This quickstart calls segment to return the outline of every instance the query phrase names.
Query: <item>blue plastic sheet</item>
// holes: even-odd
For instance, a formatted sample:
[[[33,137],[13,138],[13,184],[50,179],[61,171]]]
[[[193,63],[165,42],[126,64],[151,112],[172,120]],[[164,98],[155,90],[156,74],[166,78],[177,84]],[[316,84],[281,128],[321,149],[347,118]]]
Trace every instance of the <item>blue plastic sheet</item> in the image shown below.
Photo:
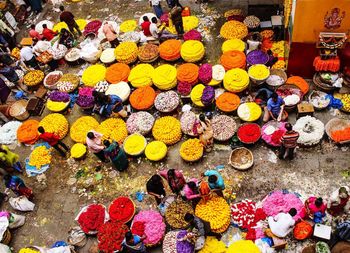
[[[326,94],[326,99],[329,99],[330,101],[329,105],[327,106],[330,108],[332,108],[339,109],[343,107],[343,105],[340,99],[337,99],[332,96],[333,95],[328,94],[327,96]]]

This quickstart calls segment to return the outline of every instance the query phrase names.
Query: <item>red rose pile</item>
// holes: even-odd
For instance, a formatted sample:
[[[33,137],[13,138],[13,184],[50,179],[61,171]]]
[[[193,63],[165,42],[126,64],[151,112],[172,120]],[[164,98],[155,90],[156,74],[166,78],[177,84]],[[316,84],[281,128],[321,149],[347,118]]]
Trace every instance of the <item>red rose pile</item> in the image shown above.
[[[109,207],[109,211],[110,219],[113,221],[117,221],[121,222],[126,223],[131,220],[134,215],[135,211],[135,206],[133,202],[130,198],[122,196],[123,197],[119,197],[113,201]]]
[[[144,222],[137,221],[133,223],[131,230],[132,233],[137,235],[141,237],[144,235],[145,227],[145,226]]]
[[[117,250],[121,250],[122,246],[122,243],[125,237],[125,233],[129,231],[128,227],[124,224],[120,222],[113,222],[109,221],[101,226],[97,237],[98,239],[98,247],[101,252],[106,253],[113,253]]]
[[[261,135],[261,131],[260,126],[254,123],[243,124],[238,130],[237,133],[238,138],[244,143],[254,143],[259,140],[259,139]]]
[[[90,204],[86,209],[86,210],[81,213],[78,218],[78,222],[81,228],[85,233],[94,232],[98,230],[104,224],[105,216],[105,207],[99,204]]]

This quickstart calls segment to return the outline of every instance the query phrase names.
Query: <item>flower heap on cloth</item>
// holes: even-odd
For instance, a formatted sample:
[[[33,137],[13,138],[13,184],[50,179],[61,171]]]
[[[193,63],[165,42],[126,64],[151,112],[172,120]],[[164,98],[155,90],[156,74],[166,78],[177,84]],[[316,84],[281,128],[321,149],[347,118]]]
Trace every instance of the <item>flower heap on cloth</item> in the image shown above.
[[[199,23],[199,19],[195,16],[186,16],[181,19],[183,19],[183,23],[184,31],[187,32],[194,29],[198,27]]]
[[[297,143],[307,146],[309,146],[314,145],[319,143],[323,137],[325,129],[324,124],[319,120],[315,118],[308,115],[300,118],[297,120],[293,127],[293,130],[299,133],[299,137],[297,141]]]
[[[17,121],[10,121],[1,126],[0,129],[0,143],[3,144],[11,144],[16,142],[17,138],[17,134],[18,130],[22,124],[21,122]]]
[[[264,124],[261,131],[262,133],[262,139],[268,144],[272,146],[278,147],[281,146],[281,138],[287,130],[286,131],[285,124],[287,123],[283,122],[277,122],[271,121]]]
[[[95,100],[92,94],[94,88],[90,87],[81,87],[83,88],[79,88],[78,99],[77,97],[76,103],[77,105],[83,108],[91,108],[94,106],[95,102]]]
[[[70,97],[68,93],[57,91],[55,91],[51,93],[50,94],[46,105],[49,110],[55,112],[59,112],[65,109],[69,105]]]
[[[127,82],[124,82],[122,81],[116,84],[112,84],[110,85],[105,93],[107,95],[115,95],[119,96],[122,100],[122,102],[125,102],[128,98],[130,94],[131,90],[130,87]]]
[[[129,134],[138,133],[145,135],[149,133],[151,131],[155,121],[154,117],[149,113],[144,111],[139,111],[141,112],[132,113],[127,120],[126,123]]]
[[[164,222],[162,217],[159,212],[151,210],[141,210],[134,218],[133,223],[138,222],[143,222],[145,225],[145,229],[144,234],[147,236],[144,242],[147,246],[153,246],[159,244],[163,238],[165,233],[166,226]]]
[[[68,93],[72,92],[77,88],[80,83],[80,80],[78,76],[74,74],[68,73],[62,76],[57,83],[57,89],[62,92],[68,92]]]
[[[252,65],[248,70],[248,75],[252,78],[256,80],[265,80],[269,77],[270,73],[268,67],[262,64],[254,64],[256,65]]]
[[[241,39],[245,38],[248,34],[248,30],[246,26],[242,22],[236,21],[232,20],[234,21],[229,21],[225,23],[224,24],[221,28],[220,31],[220,35],[225,39]]]
[[[202,102],[202,97],[204,90],[207,87],[202,84],[197,84],[192,90],[190,94],[191,99],[194,104],[200,107],[204,107],[204,104]]]
[[[209,84],[212,79],[212,75],[213,69],[211,64],[207,63],[203,64],[199,67],[198,75],[198,79],[204,84]]]
[[[104,93],[108,90],[109,84],[107,81],[101,81],[97,83],[94,88],[97,92],[101,92]]]
[[[135,206],[133,202],[129,197],[122,196],[117,198],[110,204],[109,209],[110,210],[108,210],[111,221],[116,222],[128,223],[133,217],[135,213]]]
[[[124,223],[120,222],[117,222],[109,221],[104,224],[100,228],[97,236],[98,240],[98,249],[103,252],[107,252],[110,253],[121,250],[122,246],[122,243],[125,237],[125,233],[129,231],[129,228]]]
[[[146,148],[147,142],[144,136],[138,133],[134,133],[126,138],[123,144],[124,151],[129,155],[133,156],[137,156],[142,154]]]
[[[208,85],[213,86],[219,85],[223,80],[226,72],[224,67],[222,65],[218,64],[212,67],[212,79],[208,84]]]
[[[185,213],[189,213],[194,214],[194,211],[191,205],[181,200],[175,200],[168,206],[165,212],[165,219],[168,224],[174,229],[184,229],[188,227],[189,223],[184,220]]]
[[[196,40],[201,41],[202,39],[201,33],[196,30],[192,29],[194,30],[191,30],[187,32],[183,35],[184,41],[191,40]]]
[[[183,113],[180,119],[182,133],[192,136],[198,136],[198,135],[197,131],[195,134],[195,124],[199,122],[195,113],[191,111],[189,111]]]
[[[76,219],[84,233],[89,234],[93,234],[97,233],[97,232],[105,222],[106,215],[106,211],[104,206],[100,204],[91,204],[86,207],[82,209],[82,210]]]
[[[17,138],[19,142],[26,144],[33,144],[38,140],[39,136],[38,130],[37,130],[39,125],[39,121],[31,119],[24,121],[23,123],[17,130]]]
[[[68,27],[66,23],[64,22],[60,22],[56,24],[55,24],[52,30],[56,32],[59,32],[64,28],[68,30]],[[83,31],[86,25],[87,25],[87,21],[84,19],[78,19],[76,20],[75,20],[78,25],[78,26],[81,32],[82,31]]]
[[[137,27],[137,21],[135,20],[127,20],[123,22],[122,22],[120,26],[120,31],[124,33],[134,31]]]
[[[93,87],[99,82],[104,80],[105,78],[106,73],[106,69],[103,65],[99,64],[89,66],[87,69],[85,69],[82,75],[82,82],[86,85],[92,87]]]
[[[182,253],[194,253],[194,244],[191,243],[187,240],[185,240],[181,241],[180,239],[184,238],[187,234],[188,232],[186,230],[182,230],[177,234],[177,238],[178,240],[176,246],[176,248],[177,252]]]
[[[262,209],[257,207],[255,202],[251,200],[247,199],[246,199],[242,201],[231,205],[231,211],[232,221],[241,228],[245,229],[249,229],[254,227],[260,220],[262,220],[266,219],[266,215],[264,213]]]
[[[152,79],[155,86],[161,90],[169,90],[175,87],[177,83],[177,71],[175,67],[171,65],[167,64],[163,64],[163,65],[158,66],[153,73]]]
[[[189,41],[185,41],[181,47],[181,57],[187,62],[195,62],[199,61],[204,57],[205,51],[204,44],[203,46],[202,42],[195,40],[187,40]]]
[[[226,72],[224,79],[224,88],[227,90],[231,92],[235,92],[236,93],[241,92],[247,88],[249,84],[249,77],[246,71],[237,67]]]
[[[44,78],[44,72],[40,70],[31,70],[25,75],[23,81],[25,85],[30,86],[35,86],[42,82]]]
[[[203,150],[204,152],[203,144],[198,140],[200,139],[189,139],[187,140],[181,144],[180,150],[179,150],[181,158],[182,158],[186,161],[193,162],[199,160],[203,155]]]
[[[236,110],[240,104],[240,98],[236,94],[229,92],[223,92],[216,100],[216,105],[221,111],[226,112],[232,112]]]
[[[45,130],[46,132],[53,133],[60,137],[60,139],[62,139],[66,136],[68,132],[69,124],[67,120],[62,114],[57,113],[53,113],[46,116],[40,121],[39,126],[42,126]]]
[[[254,143],[258,141],[260,139],[261,135],[261,131],[260,126],[254,123],[246,123],[238,128],[237,135],[240,140],[244,143]]]
[[[210,223],[212,231],[216,233],[222,233],[226,231],[230,224],[230,208],[225,199],[221,197],[217,196],[211,196],[206,202],[203,198],[197,205],[195,211],[195,215],[204,220]]]
[[[40,169],[42,166],[47,165],[51,163],[51,148],[49,148],[44,145],[40,145],[40,146],[35,147],[29,157],[29,161],[28,163],[29,165],[37,168],[38,169]]]
[[[149,86],[144,86],[146,87],[141,87],[134,90],[130,96],[129,100],[132,107],[137,110],[147,110],[153,106],[156,95],[156,94],[153,88]]]
[[[259,119],[262,113],[262,109],[261,108],[257,103],[253,102],[247,102],[240,105],[237,110],[237,113],[240,119],[244,121],[251,122],[255,121]]]
[[[229,39],[231,40],[226,40],[222,45],[222,52],[224,53],[230,51],[234,51],[234,50],[242,52],[244,52],[246,46],[244,42],[240,39]]]
[[[76,142],[85,144],[86,142],[86,137],[88,132],[92,130],[96,130],[98,128],[99,124],[97,120],[91,116],[83,116],[79,118],[72,124],[72,125],[70,129],[70,136],[72,140]]]
[[[130,64],[136,61],[137,60],[138,50],[137,44],[135,42],[125,41],[127,42],[122,42],[116,47],[115,52],[115,56],[117,61],[122,63],[129,64]]]
[[[256,253],[261,253],[261,252],[258,246],[255,245],[253,241],[249,240],[239,240],[237,241],[236,241],[232,244],[229,247],[226,252],[227,253],[239,253],[243,252]]]
[[[148,64],[139,64],[132,68],[132,69],[129,75],[128,79],[132,86],[136,88],[147,86],[151,86],[152,84],[152,76],[154,72],[154,69],[152,65]]]
[[[301,216],[303,215],[304,204],[296,193],[291,193],[287,191],[283,191],[279,190],[271,193],[263,200],[263,208],[262,206],[264,213],[268,216],[276,216],[279,212],[288,213],[291,208],[295,208],[297,210],[297,214],[293,217],[294,220],[298,220],[301,218],[305,218]]]
[[[286,82],[287,84],[291,84],[296,86],[301,90],[304,95],[308,93],[309,89],[309,85],[304,78],[303,78],[299,76],[291,76],[293,77],[289,77]]]
[[[161,141],[153,141],[149,143],[148,143],[146,147],[145,152],[146,158],[152,161],[159,161],[163,159],[166,156],[167,152],[167,147],[165,143]]]
[[[130,68],[127,64],[123,63],[116,63],[107,68],[105,77],[108,82],[112,84],[114,84],[118,83],[122,81],[127,81],[130,73]]]
[[[266,53],[261,50],[253,50],[247,54],[247,64],[250,65],[261,64],[265,64],[269,61],[269,57]]]
[[[177,236],[180,231],[169,231],[165,236],[162,245],[162,252],[165,253],[177,253]]]
[[[224,52],[220,58],[220,61],[221,63],[224,67],[226,71],[231,69],[238,68],[244,69],[246,65],[246,58],[245,54],[241,51],[235,50],[231,51],[228,51]]]
[[[157,45],[151,44],[147,44],[140,47],[139,46],[138,53],[138,57],[141,62],[152,62],[156,60],[159,56],[159,48]]]
[[[224,242],[220,241],[216,238],[216,237],[210,236],[206,238],[204,246],[199,252],[200,253],[226,253],[226,246]]]
[[[72,146],[70,151],[71,155],[72,158],[79,159],[81,158],[86,154],[87,150],[86,146],[84,144],[80,143],[77,143]]]
[[[91,33],[96,34],[97,34],[99,29],[102,25],[102,22],[99,20],[93,20],[88,23],[87,24],[84,29],[83,33],[84,35],[85,36]]]
[[[173,111],[179,106],[180,100],[179,96],[175,91],[171,90],[169,91],[168,91],[160,93],[156,96],[154,104],[156,109],[161,112],[171,112]]]
[[[174,61],[178,60],[181,56],[180,52],[181,48],[181,41],[179,40],[171,39],[163,42],[159,47],[159,53],[161,58],[167,61]]]
[[[103,134],[102,140],[103,139],[104,140],[108,139],[111,141],[115,141],[119,143],[119,144],[122,143],[127,136],[128,134],[126,124],[122,119],[118,118],[109,118],[102,122],[98,128],[97,127],[97,132]]]
[[[101,62],[106,63],[104,64],[108,64],[114,62],[116,60],[114,52],[114,48],[109,48],[105,49],[102,53],[100,57]]]
[[[133,222],[131,231],[132,233],[141,237],[144,235],[145,225],[143,222]]]
[[[153,137],[157,140],[162,141],[166,144],[168,145],[172,145],[176,143],[181,139],[182,135],[180,123],[180,121],[174,117],[170,116],[166,116],[160,118],[156,120],[152,130]]]
[[[213,138],[220,141],[226,141],[230,139],[235,133],[237,129],[237,125],[234,119],[226,115],[217,115],[213,117],[212,122],[213,134]]]

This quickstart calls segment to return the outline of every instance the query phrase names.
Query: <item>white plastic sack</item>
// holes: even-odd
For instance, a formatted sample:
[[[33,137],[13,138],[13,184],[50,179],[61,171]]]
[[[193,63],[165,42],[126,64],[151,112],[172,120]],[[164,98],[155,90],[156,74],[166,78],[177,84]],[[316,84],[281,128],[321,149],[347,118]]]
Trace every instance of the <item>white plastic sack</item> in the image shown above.
[[[0,242],[3,238],[3,236],[9,225],[9,222],[7,217],[6,216],[2,216],[1,218],[0,216]]]
[[[11,253],[11,250],[7,245],[0,243],[0,253]]]
[[[9,200],[10,205],[16,210],[23,211],[33,211],[35,206],[35,204],[28,200],[27,197],[23,196],[22,196],[14,198],[12,196]]]
[[[15,213],[10,213],[9,224],[9,228],[12,229],[13,229],[23,226],[25,222],[25,216],[21,215],[13,214]]]
[[[47,250],[47,253],[71,253],[71,250],[69,246],[60,246],[62,247],[58,247],[50,249]]]
[[[265,242],[260,239],[259,239],[255,241],[256,246],[258,246],[259,250],[260,248],[261,253],[273,253],[275,252],[274,248],[272,248]]]

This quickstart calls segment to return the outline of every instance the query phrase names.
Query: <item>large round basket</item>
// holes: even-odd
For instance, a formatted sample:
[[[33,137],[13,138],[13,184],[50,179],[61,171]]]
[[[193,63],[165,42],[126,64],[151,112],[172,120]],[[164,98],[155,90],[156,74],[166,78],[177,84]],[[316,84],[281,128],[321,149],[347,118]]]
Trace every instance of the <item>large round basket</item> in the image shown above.
[[[108,212],[111,220],[126,223],[130,221],[134,217],[136,210],[135,204],[134,203],[130,198],[125,196],[122,196],[117,198],[109,205]],[[117,209],[118,210],[114,210],[115,212],[114,214],[113,210],[113,209]],[[120,214],[120,217],[115,216]],[[125,213],[126,211],[130,213]],[[131,210],[126,210],[129,209]]]
[[[333,86],[323,82],[319,73],[315,73],[313,77],[313,82],[318,89],[325,92],[330,92],[336,90],[336,87],[333,87]]]
[[[145,137],[142,135],[138,133],[135,133],[130,135],[126,138],[125,139],[123,143],[125,145],[128,141],[129,139],[135,137],[133,136],[138,136],[142,138],[143,138],[143,147],[140,151],[136,153],[132,153],[129,151],[124,147],[124,149],[125,153],[126,153],[131,156],[138,156],[142,154],[144,152],[147,145],[147,141]]]
[[[290,84],[285,84],[281,86],[276,90],[276,92],[277,94],[283,98],[285,98],[279,94],[286,92],[284,91],[287,90],[295,90],[294,94],[299,96],[299,102],[294,105],[285,105],[284,109],[289,112],[295,110],[297,106],[297,104],[301,103],[303,99],[303,94],[300,89],[300,88],[294,85]]]
[[[312,91],[308,98],[308,101],[313,105],[316,110],[322,110],[326,108],[327,108],[330,103],[330,99],[327,99],[325,98],[326,96],[328,94],[322,91],[315,90],[313,91]],[[323,98],[325,99],[320,99]]]
[[[80,79],[79,76],[76,75],[71,73],[66,73],[68,74],[64,74],[57,83],[57,89],[62,92],[65,92],[70,93],[74,91],[78,87],[80,83]],[[71,87],[66,89],[62,84],[66,83],[64,82],[68,82],[72,84]]]
[[[329,138],[330,139],[334,141],[331,136],[331,132],[333,131],[340,130],[345,128],[350,127],[350,120],[347,120],[338,118],[334,118],[327,122],[327,123],[325,126],[325,130],[327,135]],[[344,140],[346,141],[339,142],[337,143],[342,144],[349,143],[350,141],[350,140]]]
[[[18,120],[23,121],[27,119],[30,116],[28,111],[26,110],[27,104],[28,103],[27,100],[20,100],[15,102],[10,106],[9,111],[9,115],[12,117],[17,119]]]
[[[284,82],[283,83],[278,85],[274,85],[268,82],[268,79],[266,82],[269,87],[273,89],[275,89],[279,87],[284,84],[285,84],[286,80],[287,82],[288,77],[285,71],[280,69],[271,69],[270,72],[270,76],[274,75],[278,76],[284,80]]]
[[[8,229],[4,232],[3,237],[1,241],[2,244],[9,245],[11,241],[12,237],[11,232],[10,233],[9,229]]]
[[[181,200],[175,200],[168,206],[165,212],[165,219],[168,224],[174,229],[186,229],[189,225],[189,223],[184,220],[184,217],[186,213],[194,213],[194,211],[191,205]]]
[[[51,90],[52,90],[56,89],[56,85],[59,80],[63,75],[63,72],[61,71],[52,71],[54,72],[50,72],[44,79],[43,83],[45,87]],[[49,78],[53,77],[51,76],[57,76],[54,78],[56,79],[51,82],[53,83],[48,83]]]
[[[234,168],[238,170],[242,170],[243,171],[248,169],[252,167],[254,162],[254,160],[253,153],[248,149],[244,147],[240,147],[233,150],[230,155],[228,163]]]

